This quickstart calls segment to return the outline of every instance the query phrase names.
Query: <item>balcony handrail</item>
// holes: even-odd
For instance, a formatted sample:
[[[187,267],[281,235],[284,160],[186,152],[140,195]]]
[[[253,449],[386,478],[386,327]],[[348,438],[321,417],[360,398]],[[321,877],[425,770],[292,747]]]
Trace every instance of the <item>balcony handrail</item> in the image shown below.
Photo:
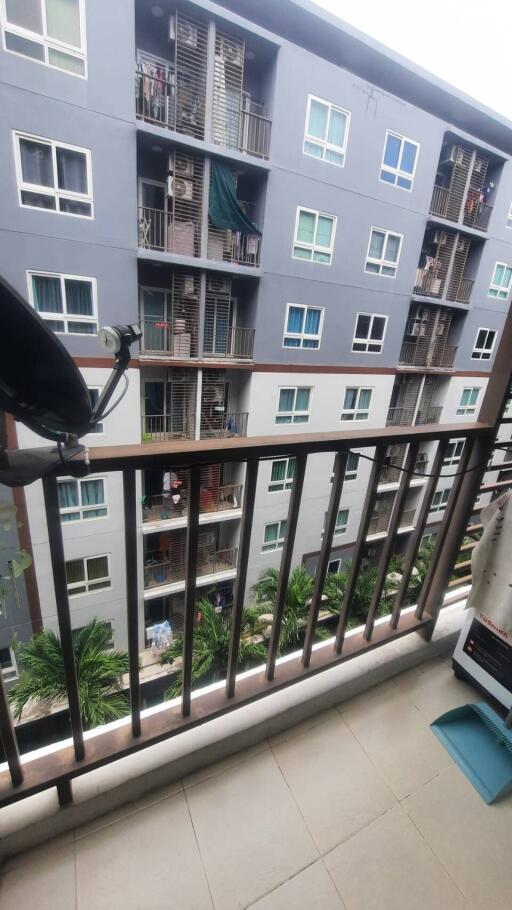
[[[457,350],[457,346],[443,343],[441,339],[434,337],[413,342],[403,341],[399,357],[399,365],[406,366],[418,366],[448,369],[452,367]]]
[[[215,346],[215,350],[210,350],[204,349],[204,357],[211,358],[252,359],[253,355],[255,333],[255,329],[250,327],[234,326],[229,326],[223,339],[215,338],[212,342]]]
[[[260,265],[261,238],[260,234],[246,234],[242,235],[229,229],[222,229],[216,228],[209,224],[207,242],[207,258],[216,261],[221,261],[256,267]]]
[[[215,491],[213,496],[206,501],[205,492],[212,494],[212,490],[208,487],[201,487],[200,506],[200,514],[204,514],[239,509],[241,505],[244,484],[236,483],[220,485]],[[188,505],[186,500],[177,504],[173,503],[170,494],[161,493],[144,497],[145,501],[143,505],[143,522],[151,522],[186,516]]]
[[[180,554],[180,558],[175,564],[170,560],[161,560],[158,553],[147,552],[145,557],[144,566],[144,590],[152,590],[159,587],[184,581],[186,576],[186,561],[184,552]],[[202,552],[197,561],[196,576],[201,577],[205,575],[214,575],[224,571],[229,571],[236,568],[237,548],[231,548],[217,549],[212,546],[203,547],[199,541],[199,546]]]
[[[90,448],[91,472],[118,471],[123,473],[128,635],[129,640],[131,716],[111,729],[106,726],[84,741],[75,671],[72,639],[61,638],[74,745],[65,745],[46,755],[21,762],[4,689],[0,686],[0,729],[9,769],[0,771],[0,807],[56,785],[62,805],[72,799],[71,779],[146,747],[267,694],[404,635],[432,628],[435,617],[425,609],[437,578],[429,576],[422,589],[416,613],[402,610],[404,598],[441,470],[448,440],[455,437],[467,440],[440,527],[433,562],[445,558],[444,539],[453,532],[461,491],[466,483],[475,483],[474,475],[464,475],[474,452],[487,463],[496,433],[495,425],[483,422],[412,427],[380,427],[316,434],[195,440]],[[142,712],[139,673],[139,634],[144,634],[138,611],[139,588],[137,555],[136,470],[165,468],[169,465],[187,467],[190,473],[189,507],[184,552],[185,621],[182,671],[184,681],[183,696],[152,713]],[[236,565],[236,578],[231,621],[231,643],[225,688],[211,687],[191,702],[191,676],[193,653],[193,627],[196,610],[196,578],[208,564],[201,565],[199,528],[201,465],[230,463],[247,462],[243,518]],[[279,594],[275,604],[266,668],[241,677],[236,676],[259,461],[285,455],[295,457],[295,471],[281,561]],[[308,456],[321,452],[335,455],[334,475],[302,654],[290,655],[281,663],[276,660]],[[322,593],[332,548],[348,450],[370,448],[374,460],[335,639],[312,650],[322,599]],[[408,444],[409,448],[402,482],[395,498],[364,631],[345,638],[355,585],[362,565],[369,525],[377,497],[378,480],[389,444]],[[409,518],[404,502],[411,482],[410,467],[416,463],[420,444],[429,441],[438,441],[432,473],[422,491],[422,501],[409,541],[400,587],[389,624],[375,624],[394,537]],[[43,483],[58,621],[71,623],[56,477],[69,474],[69,466],[62,464]],[[464,503],[464,515],[473,513],[473,501]]]

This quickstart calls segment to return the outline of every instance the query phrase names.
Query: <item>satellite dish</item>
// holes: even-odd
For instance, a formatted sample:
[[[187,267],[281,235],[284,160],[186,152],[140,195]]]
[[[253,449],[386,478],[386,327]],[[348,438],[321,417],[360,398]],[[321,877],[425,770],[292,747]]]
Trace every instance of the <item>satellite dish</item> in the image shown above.
[[[0,278],[0,409],[11,413],[15,418],[24,422],[38,433],[48,438],[55,439],[55,433],[73,433],[80,437],[91,424],[92,408],[88,390],[82,375],[64,345],[31,306],[4,280]]]
[[[52,472],[58,463],[68,461],[85,450],[78,443],[78,438],[93,431],[96,423],[109,414],[125,394],[128,382],[125,372],[130,360],[130,344],[142,336],[138,325],[109,326],[100,331],[100,342],[106,350],[114,355],[113,370],[94,408],[85,382],[77,366],[60,340],[35,311],[4,279],[0,277],[0,411],[8,412],[36,433],[57,443],[58,447],[8,451],[0,448],[0,483],[12,486],[24,485]],[[125,389],[108,412],[106,408],[121,377],[125,379]],[[86,462],[81,462],[80,471],[88,470]]]

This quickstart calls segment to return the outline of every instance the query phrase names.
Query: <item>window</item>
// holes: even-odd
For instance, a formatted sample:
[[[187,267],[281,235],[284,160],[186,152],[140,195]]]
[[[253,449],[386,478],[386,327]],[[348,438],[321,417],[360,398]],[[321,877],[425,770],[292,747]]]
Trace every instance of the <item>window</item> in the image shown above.
[[[7,681],[17,678],[18,673],[14,651],[9,647],[0,647],[0,668],[1,674],[4,680]]]
[[[293,258],[307,260],[330,265],[332,257],[336,227],[336,218],[337,217],[298,207],[297,211],[293,252]]]
[[[464,439],[460,440],[450,440],[447,446],[446,452],[443,461],[443,466],[455,466],[459,463],[464,447]]]
[[[0,5],[0,11],[5,49],[33,60],[84,78],[86,74],[84,0],[4,0]]]
[[[341,535],[346,533],[347,529],[349,514],[349,509],[340,509],[337,514],[334,535]]]
[[[109,558],[106,554],[101,556],[89,557],[66,561],[66,571],[68,594],[72,596],[91,592],[102,589],[111,588]]]
[[[342,421],[355,420],[368,420],[372,394],[372,389],[368,388],[346,387],[341,419]]]
[[[74,216],[91,218],[93,214],[92,197],[91,158],[89,150],[33,136],[15,133],[15,146],[16,168],[20,205]]]
[[[281,388],[279,391],[278,412],[275,419],[276,424],[305,423],[309,421],[309,412],[311,392],[311,388],[293,387],[291,388]]]
[[[380,180],[409,191],[412,189],[419,146],[418,144],[398,134],[388,130],[386,136],[380,175]]]
[[[351,481],[356,479],[358,470],[359,462],[359,455],[351,452],[348,455],[345,474],[345,481]]]
[[[328,566],[328,570],[327,568],[328,573],[335,574],[339,573],[341,568],[341,559],[335,559],[329,561]]]
[[[344,165],[351,113],[312,95],[309,95],[307,109],[303,153],[342,167]]]
[[[352,352],[377,353],[381,353],[382,350],[387,321],[387,317],[379,315],[362,313],[358,313],[356,319],[356,324],[352,347]]]
[[[272,461],[271,477],[268,489],[269,492],[274,492],[290,490],[292,486],[295,467],[295,458],[288,458]]]
[[[472,359],[490,360],[495,342],[497,333],[496,330],[482,328],[478,330],[472,355]]]
[[[370,237],[365,268],[366,271],[388,277],[395,277],[396,273],[401,249],[402,235],[397,234],[376,228],[371,228]]]
[[[88,389],[92,407],[94,409],[98,401],[101,389],[97,387],[89,387]],[[98,434],[102,434],[104,429],[102,421],[96,423],[92,429],[88,432]]]
[[[293,304],[287,304],[284,339],[283,346],[288,347],[318,349],[320,345],[324,309]]]
[[[73,478],[58,480],[58,494],[61,522],[71,522],[106,517],[108,513],[106,506],[105,489],[105,483],[103,478],[88,478],[78,480]]]
[[[506,223],[506,227],[508,228],[512,228],[512,204],[511,204],[507,218]]]
[[[477,399],[480,389],[476,387],[471,388],[464,388],[461,397],[459,405],[456,412],[457,415],[470,415],[475,413]]]
[[[442,511],[445,509],[450,493],[450,489],[445,489],[441,491],[437,491],[434,493],[430,507],[430,512],[437,512]]]
[[[282,549],[285,537],[287,521],[285,519],[277,522],[266,524],[264,528],[264,537],[262,549],[262,552],[264,552]]]
[[[512,281],[512,267],[504,263],[498,262],[496,263],[488,294],[489,296],[503,299],[507,299],[510,292]]]
[[[98,334],[98,324],[96,284],[95,279],[52,273],[36,273],[28,272],[28,286],[30,302],[39,314],[56,333],[75,334]]]
[[[422,537],[420,546],[429,545],[434,545],[437,539],[437,532],[431,532],[429,533],[425,533]]]

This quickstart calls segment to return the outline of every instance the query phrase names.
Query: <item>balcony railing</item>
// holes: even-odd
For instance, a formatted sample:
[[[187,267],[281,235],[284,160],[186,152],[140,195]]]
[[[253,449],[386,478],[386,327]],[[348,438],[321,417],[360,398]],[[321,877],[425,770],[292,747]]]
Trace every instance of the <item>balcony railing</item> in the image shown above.
[[[138,245],[142,248],[196,257],[200,254],[199,226],[191,220],[183,220],[173,219],[170,213],[163,210],[150,208],[146,206],[139,206],[138,213]]]
[[[144,588],[147,590],[184,581],[186,577],[186,566],[184,555],[175,562],[169,560],[159,561],[159,553],[153,555],[149,554],[145,558],[144,575]],[[196,569],[196,577],[211,576],[236,569],[237,553],[237,548],[217,550],[211,547],[199,546]]]
[[[251,360],[253,356],[255,330],[252,328],[248,328],[237,326],[229,326],[223,337],[219,337],[219,333],[216,333],[216,337],[211,341],[214,346],[214,350],[204,350],[204,356],[208,358],[221,359],[219,358],[232,359],[244,359]]]
[[[466,198],[463,213],[463,224],[469,227],[473,227],[479,230],[487,231],[492,210],[492,206],[478,200],[479,193],[470,189]],[[430,213],[439,217],[452,221],[457,222],[458,219],[449,214],[450,190],[448,188],[435,185],[433,191],[432,199],[430,209]]]
[[[261,236],[254,234],[243,235],[231,230],[221,230],[208,225],[207,257],[212,260],[241,264],[247,266],[257,267],[260,263]]]
[[[214,438],[216,439],[234,437],[245,437],[247,433],[248,412],[227,412],[214,419],[209,416],[204,411],[201,415],[201,439]]]
[[[446,299],[450,301],[462,303],[469,303],[474,283],[473,279],[463,278],[458,281],[450,281],[447,288]]]
[[[371,518],[368,526],[367,537],[382,533],[387,533],[391,521],[392,511],[390,510],[380,514],[374,514]],[[398,524],[398,529],[402,529],[406,527],[412,527],[414,522],[415,512],[414,508],[402,511]]]
[[[399,365],[417,367],[428,367],[444,369],[452,369],[457,347],[452,345],[442,345],[438,340],[434,343],[429,343],[403,342],[399,358]]]
[[[176,131],[176,85],[164,79],[136,71],[135,79],[136,118]]]
[[[193,439],[195,434],[195,414],[191,411],[181,416],[179,420],[170,415],[142,415],[142,442],[161,442],[174,439]]]
[[[400,463],[400,464],[391,462],[383,466],[379,478],[379,485],[383,484],[396,483],[400,480],[403,458]],[[414,465],[413,481],[418,474],[425,474],[428,466],[428,456],[424,453],[420,453],[417,460]]]
[[[197,325],[187,326],[181,318],[177,323],[169,322],[153,318],[151,319],[140,319],[140,325],[142,330],[141,353],[146,354],[163,355],[180,359],[188,359],[193,355],[194,337],[197,332]]]
[[[153,522],[186,517],[188,509],[188,497],[186,491],[181,493],[179,501],[175,502],[170,494],[162,494],[144,497],[143,506],[143,522]],[[240,509],[242,498],[243,484],[226,484],[213,489],[202,487],[200,495],[200,514]]]
[[[55,786],[61,805],[71,802],[73,778],[154,744],[352,658],[415,631],[431,636],[464,535],[479,534],[479,525],[466,526],[475,510],[474,502],[493,449],[510,379],[510,350],[512,342],[512,318],[508,316],[477,423],[419,427],[392,427],[341,432],[171,443],[144,446],[92,447],[88,454],[92,474],[118,473],[123,475],[125,566],[130,692],[129,717],[84,736],[76,669],[56,477],[69,475],[70,463],[63,464],[42,479],[59,630],[73,744],[54,745],[50,751],[21,760],[6,693],[0,678],[0,732],[8,768],[0,772],[0,807]],[[183,561],[171,569],[171,557],[144,568],[148,589],[181,578],[184,588],[183,684],[181,697],[150,711],[142,711],[139,649],[145,633],[139,609],[137,504],[137,471],[165,471],[169,464],[189,471],[188,516]],[[285,457],[296,459],[265,667],[237,676],[255,503],[260,461]],[[311,498],[302,503],[305,473],[315,455],[334,455],[334,471],[302,649],[277,660],[298,522],[311,522]],[[366,450],[373,462],[334,637],[314,646],[344,481],[348,452]],[[230,645],[225,682],[196,693],[192,703],[192,677],[198,576],[236,570],[237,575],[229,629]],[[200,533],[201,465],[246,464],[244,507],[238,550],[203,553]],[[364,628],[345,636],[354,606],[354,592],[367,555],[367,539],[378,496],[378,484],[387,449],[394,446],[410,446],[379,557],[375,582],[368,603]],[[466,440],[438,534],[430,565],[414,608],[404,609],[412,574],[449,441],[454,437]],[[427,483],[423,487],[401,572],[402,578],[388,620],[376,622],[398,530],[411,520],[406,509],[412,470],[425,443],[435,445],[435,457]]]
[[[387,426],[412,426],[414,421],[414,426],[419,426],[429,424],[435,424],[439,422],[442,410],[442,406],[432,406],[420,407],[416,413],[415,407],[406,407],[398,406],[389,408],[386,423]]]
[[[271,127],[271,120],[261,113],[257,113],[253,111],[242,110],[240,117],[240,130],[239,151],[247,153],[262,158],[267,159],[269,155]]]

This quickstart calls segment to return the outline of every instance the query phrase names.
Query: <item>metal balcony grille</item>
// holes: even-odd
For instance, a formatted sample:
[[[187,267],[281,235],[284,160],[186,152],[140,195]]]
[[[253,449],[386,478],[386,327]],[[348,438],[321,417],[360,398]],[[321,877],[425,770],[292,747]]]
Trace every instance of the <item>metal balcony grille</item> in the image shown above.
[[[141,354],[162,355],[179,359],[185,359],[198,356],[199,288],[199,277],[191,273],[172,272],[168,289],[145,287],[139,288],[140,310],[140,320],[143,333],[141,341]]]

